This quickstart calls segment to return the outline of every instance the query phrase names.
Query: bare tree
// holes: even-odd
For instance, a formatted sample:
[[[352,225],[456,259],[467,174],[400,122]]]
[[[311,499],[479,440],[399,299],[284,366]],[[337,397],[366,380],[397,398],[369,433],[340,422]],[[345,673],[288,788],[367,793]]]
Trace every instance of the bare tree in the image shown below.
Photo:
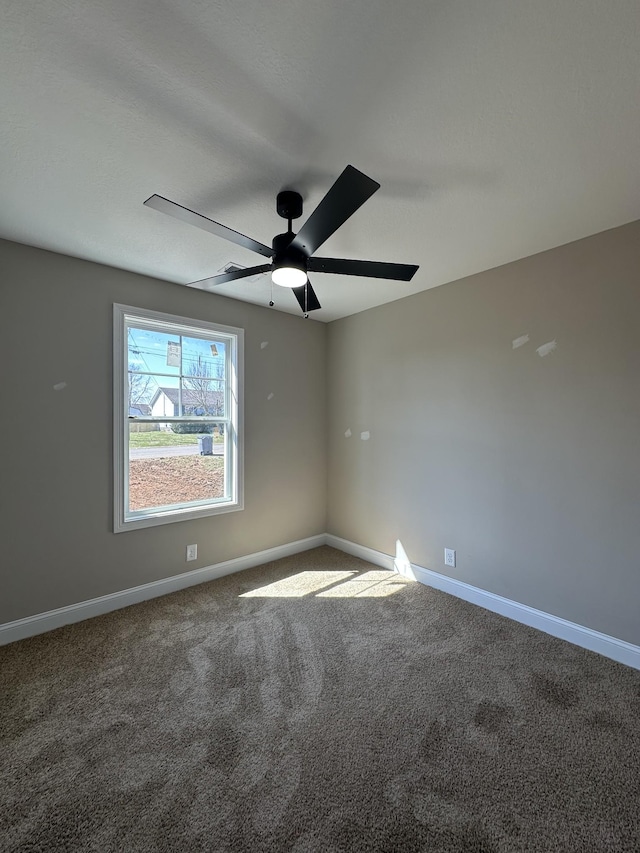
[[[134,364],[129,364],[129,373],[128,396],[129,414],[132,414],[131,410],[142,404],[148,404],[150,400],[153,382],[153,377],[144,374],[136,373]]]
[[[193,411],[200,411],[204,414],[213,415],[222,415],[224,410],[224,395],[222,389],[222,380],[224,376],[224,365],[218,362],[212,363],[202,355],[198,354],[185,370],[183,378],[184,388],[190,392],[188,406]]]

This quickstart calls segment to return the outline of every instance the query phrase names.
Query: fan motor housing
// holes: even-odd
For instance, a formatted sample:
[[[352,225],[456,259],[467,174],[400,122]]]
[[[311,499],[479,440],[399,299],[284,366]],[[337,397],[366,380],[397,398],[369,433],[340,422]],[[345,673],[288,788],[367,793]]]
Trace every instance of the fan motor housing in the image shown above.
[[[308,258],[304,253],[290,248],[290,244],[295,235],[293,232],[289,231],[275,236],[272,241],[273,255],[273,264],[274,268],[285,266],[292,266],[306,271]]]

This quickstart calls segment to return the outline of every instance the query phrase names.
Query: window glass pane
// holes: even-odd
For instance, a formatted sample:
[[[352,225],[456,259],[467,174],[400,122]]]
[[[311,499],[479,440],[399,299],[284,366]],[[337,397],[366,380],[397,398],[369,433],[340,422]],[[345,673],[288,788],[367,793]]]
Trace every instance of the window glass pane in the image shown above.
[[[223,380],[185,376],[182,380],[182,393],[181,397],[182,407],[182,415],[200,417],[225,416],[225,405],[224,384]]]
[[[182,423],[155,423],[149,424],[129,423],[128,513],[171,506],[180,506],[229,499],[225,492],[226,443],[228,432],[224,424],[202,424],[186,422]]]
[[[183,335],[182,340],[183,374],[218,379],[224,379],[225,373],[225,359],[226,347],[224,342],[212,339],[208,340],[200,338],[191,338]]]
[[[216,415],[225,416],[225,344],[218,340],[206,340],[199,338],[191,338],[184,336],[182,342],[183,374],[182,378],[183,398],[183,415],[207,416]]]
[[[130,417],[175,417],[179,415],[179,393],[180,381],[178,377],[150,375],[128,371],[128,413]]]
[[[129,325],[127,329],[127,345],[128,367],[129,371],[141,371],[158,374],[180,375],[181,355],[180,335],[145,329]]]

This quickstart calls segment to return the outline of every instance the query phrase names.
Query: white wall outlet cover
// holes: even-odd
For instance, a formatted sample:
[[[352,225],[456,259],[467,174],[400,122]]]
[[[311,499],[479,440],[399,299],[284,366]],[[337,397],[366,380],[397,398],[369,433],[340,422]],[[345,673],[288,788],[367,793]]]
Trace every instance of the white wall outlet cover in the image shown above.
[[[361,439],[361,440],[366,441],[370,439],[370,431],[362,431],[360,435]]]
[[[186,551],[186,560],[188,561],[197,560],[197,544],[192,544],[187,546]]]
[[[445,565],[452,567],[456,567],[456,554],[455,550],[446,548],[444,550],[444,559]]]

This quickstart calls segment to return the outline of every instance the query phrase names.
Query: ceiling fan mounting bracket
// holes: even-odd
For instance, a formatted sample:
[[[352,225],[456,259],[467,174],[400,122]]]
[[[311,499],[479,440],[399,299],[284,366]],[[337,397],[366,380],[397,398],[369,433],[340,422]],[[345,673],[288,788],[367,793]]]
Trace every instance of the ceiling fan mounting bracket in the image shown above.
[[[302,197],[298,192],[290,190],[285,190],[278,193],[276,200],[276,209],[279,216],[289,221],[299,218],[302,214],[303,208],[303,201]]]

